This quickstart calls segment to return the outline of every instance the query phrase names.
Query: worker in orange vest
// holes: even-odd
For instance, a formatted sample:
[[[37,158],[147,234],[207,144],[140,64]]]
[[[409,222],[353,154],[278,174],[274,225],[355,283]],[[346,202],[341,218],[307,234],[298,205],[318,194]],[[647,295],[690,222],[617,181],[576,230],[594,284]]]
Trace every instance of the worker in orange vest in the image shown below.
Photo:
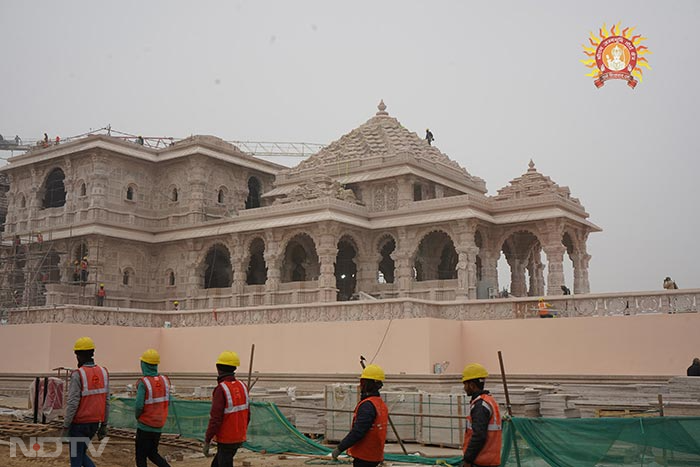
[[[212,441],[217,441],[217,451],[211,465],[213,467],[233,467],[233,459],[238,449],[246,439],[248,425],[250,420],[249,399],[248,389],[244,383],[236,379],[235,372],[240,365],[240,359],[236,352],[224,351],[219,356],[216,363],[218,374],[218,384],[212,393],[212,403],[209,422],[202,451],[206,457],[210,456],[210,446]]]
[[[75,343],[73,348],[78,362],[78,369],[72,372],[70,379],[62,437],[70,439],[70,467],[95,466],[87,454],[87,442],[97,434],[99,440],[106,436],[109,410],[109,376],[106,368],[100,367],[94,363],[95,344],[90,337],[81,337]]]
[[[501,462],[502,428],[500,412],[498,404],[488,391],[484,389],[485,379],[489,375],[484,367],[477,363],[472,363],[465,366],[462,375],[462,380],[465,392],[471,397],[470,410],[467,420],[463,449],[464,453],[463,467],[484,467],[499,466]]]
[[[385,379],[385,373],[381,367],[373,363],[364,368],[360,378],[361,399],[354,410],[352,427],[350,431],[332,452],[332,458],[337,461],[339,454],[348,449],[348,453],[354,458],[353,465],[357,467],[375,467],[384,460],[384,447],[387,435],[388,409],[381,397],[379,392]]]
[[[104,287],[104,283],[100,283],[99,288],[97,294],[97,306],[104,306],[104,300],[106,296],[106,292]]]
[[[553,306],[545,301],[544,298],[541,297],[538,302],[538,314],[540,318],[551,318],[555,317],[550,313],[549,307],[550,308]]]
[[[135,415],[137,419],[137,428],[135,442],[136,467],[146,467],[148,458],[158,467],[170,467],[168,462],[157,452],[162,430],[167,420],[171,390],[171,383],[167,377],[158,373],[158,365],[160,361],[159,353],[154,349],[147,349],[140,358],[141,371],[144,376],[137,382],[137,392],[135,406]]]

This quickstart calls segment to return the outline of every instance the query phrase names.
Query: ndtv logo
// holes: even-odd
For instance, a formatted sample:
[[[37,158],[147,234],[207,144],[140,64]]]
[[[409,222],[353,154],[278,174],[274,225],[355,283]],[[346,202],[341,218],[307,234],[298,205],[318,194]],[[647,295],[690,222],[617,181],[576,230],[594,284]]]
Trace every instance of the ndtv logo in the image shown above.
[[[87,443],[87,453],[92,457],[100,457],[108,443],[110,437],[104,437],[96,448],[89,438],[85,437],[73,437],[69,438],[53,437],[29,437],[26,445],[23,439],[18,437],[10,437],[10,457],[17,457],[17,447],[19,447],[23,456],[35,458],[53,458],[58,457],[62,454],[64,444],[70,444],[71,451],[77,452],[77,443]]]

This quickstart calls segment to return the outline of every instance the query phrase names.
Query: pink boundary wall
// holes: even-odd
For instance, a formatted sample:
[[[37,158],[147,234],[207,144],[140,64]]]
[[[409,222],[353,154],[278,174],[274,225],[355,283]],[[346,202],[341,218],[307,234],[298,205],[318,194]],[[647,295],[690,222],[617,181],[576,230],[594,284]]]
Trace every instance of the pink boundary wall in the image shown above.
[[[502,349],[506,362],[506,369],[510,374],[577,375],[683,375],[693,357],[700,355],[697,334],[700,327],[700,313],[627,316],[485,321],[455,321],[426,318],[392,320],[376,361],[390,374],[431,374],[435,362],[450,361],[448,373],[458,374],[466,363],[476,361],[483,363],[492,373],[498,373],[497,351]],[[371,361],[380,344],[390,321],[335,322],[182,328],[136,328],[65,324],[37,324],[0,326],[0,373],[45,373],[58,366],[75,366],[72,344],[76,338],[87,335],[96,340],[96,360],[114,372],[135,372],[139,370],[138,357],[147,347],[158,348],[162,358],[161,370],[165,372],[213,373],[216,357],[221,350],[236,350],[241,357],[243,369],[248,367],[251,343],[256,343],[254,370],[266,373],[329,374],[358,372],[360,353]]]

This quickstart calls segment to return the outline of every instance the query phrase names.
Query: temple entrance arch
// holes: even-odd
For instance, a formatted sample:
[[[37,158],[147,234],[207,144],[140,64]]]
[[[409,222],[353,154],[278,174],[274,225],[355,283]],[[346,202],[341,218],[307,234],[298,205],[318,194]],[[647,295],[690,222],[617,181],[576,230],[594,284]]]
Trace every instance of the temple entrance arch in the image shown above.
[[[451,237],[446,233],[442,231],[433,231],[423,237],[419,245],[414,258],[415,278],[416,281],[441,280],[453,279],[457,279],[457,271],[458,255]]]
[[[217,244],[209,248],[204,261],[203,283],[204,289],[215,288],[225,288],[231,286],[233,273],[229,250],[223,244]]]
[[[265,244],[263,238],[257,237],[251,243],[249,249],[250,257],[247,269],[247,274],[246,281],[247,285],[260,285],[265,284],[267,277],[267,266],[264,258]]]
[[[574,289],[574,255],[576,250],[574,242],[571,236],[568,232],[565,232],[562,237],[562,243],[565,248],[565,255],[569,257],[569,261],[563,261],[563,267],[564,283],[562,289],[563,294],[572,293]]]
[[[336,279],[337,297],[337,301],[349,301],[356,292],[357,277],[357,265],[354,260],[357,256],[357,247],[353,239],[348,236],[343,236],[337,245],[337,251],[334,274]]]
[[[509,295],[520,297],[529,296],[540,296],[545,294],[545,265],[542,260],[542,246],[538,237],[532,232],[528,230],[520,230],[510,234],[503,242],[501,246],[502,255],[498,262],[499,278],[503,289],[501,293],[507,291]]]
[[[309,281],[318,279],[320,272],[320,265],[314,241],[308,234],[301,233],[294,236],[287,244],[285,250],[281,273],[281,282],[286,282]]]

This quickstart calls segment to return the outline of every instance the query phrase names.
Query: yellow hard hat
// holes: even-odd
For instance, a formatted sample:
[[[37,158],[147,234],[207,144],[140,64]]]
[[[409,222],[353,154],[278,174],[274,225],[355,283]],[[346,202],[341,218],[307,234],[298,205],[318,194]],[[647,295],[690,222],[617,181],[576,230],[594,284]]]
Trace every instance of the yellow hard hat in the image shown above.
[[[146,363],[154,365],[158,365],[160,362],[160,357],[158,351],[154,349],[147,349],[141,356],[140,360]]]
[[[375,364],[370,364],[364,368],[360,377],[362,379],[368,379],[378,381],[385,381],[385,374],[383,369],[379,366]]]
[[[73,351],[95,350],[95,346],[94,341],[89,337],[82,337],[77,339],[74,345]]]
[[[488,373],[486,369],[481,364],[475,363],[470,364],[466,365],[462,373],[462,382],[471,380],[480,379],[488,377]]]
[[[220,354],[216,363],[217,364],[239,367],[240,365],[240,359],[237,353],[232,351],[225,351]]]
[[[175,300],[177,301],[173,301],[173,305],[174,303],[175,305],[179,304],[179,301]]]
[[[541,297],[540,296],[539,301],[544,301],[544,299],[545,298]]]
[[[100,283],[99,285],[100,287],[104,287],[104,283]]]

